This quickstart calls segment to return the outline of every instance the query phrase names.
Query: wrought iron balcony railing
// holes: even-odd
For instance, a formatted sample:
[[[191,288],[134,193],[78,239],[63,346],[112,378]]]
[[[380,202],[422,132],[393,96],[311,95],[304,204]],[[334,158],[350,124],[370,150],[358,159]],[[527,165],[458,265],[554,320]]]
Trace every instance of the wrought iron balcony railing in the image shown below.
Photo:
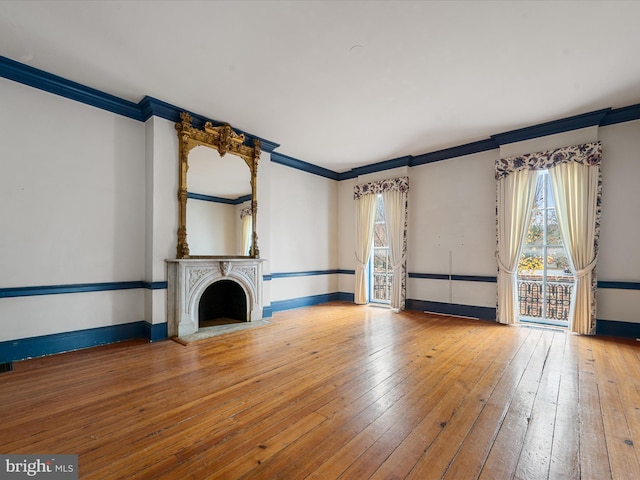
[[[546,319],[567,322],[569,317],[569,313],[573,291],[574,284],[567,281],[546,281],[546,311],[543,313],[543,281],[541,280],[518,278],[518,290],[519,308],[520,316],[535,319]]]

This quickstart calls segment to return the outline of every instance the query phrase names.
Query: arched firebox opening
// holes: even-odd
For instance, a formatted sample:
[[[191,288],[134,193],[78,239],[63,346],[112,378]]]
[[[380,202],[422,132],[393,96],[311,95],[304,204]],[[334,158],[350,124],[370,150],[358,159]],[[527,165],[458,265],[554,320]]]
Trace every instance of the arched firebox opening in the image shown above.
[[[242,287],[237,283],[231,280],[220,280],[207,287],[200,298],[198,312],[198,327],[201,328],[211,326],[245,322],[248,321],[246,295]]]

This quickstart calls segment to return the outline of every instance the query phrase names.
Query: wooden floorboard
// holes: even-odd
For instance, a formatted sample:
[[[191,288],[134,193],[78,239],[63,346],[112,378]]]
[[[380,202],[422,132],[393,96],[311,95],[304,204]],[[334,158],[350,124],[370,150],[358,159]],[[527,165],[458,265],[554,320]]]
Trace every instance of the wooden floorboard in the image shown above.
[[[269,326],[225,334],[185,345],[170,341],[151,343],[134,341],[14,363],[14,371],[0,374],[0,453],[78,454],[80,478],[85,479],[419,479],[640,479],[640,343],[631,340],[572,335],[561,330],[498,325],[494,323],[414,312],[393,313],[386,309],[333,302],[274,314]]]

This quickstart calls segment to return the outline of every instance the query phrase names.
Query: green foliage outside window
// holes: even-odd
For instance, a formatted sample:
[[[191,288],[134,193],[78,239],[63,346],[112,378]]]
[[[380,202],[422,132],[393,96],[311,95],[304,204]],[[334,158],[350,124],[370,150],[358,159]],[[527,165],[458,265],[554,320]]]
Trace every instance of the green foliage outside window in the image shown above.
[[[518,265],[518,272],[521,274],[534,274],[534,272],[543,270],[543,256],[529,253],[525,254],[523,253],[520,258]],[[569,268],[569,263],[567,257],[562,255],[555,256],[547,255],[547,266],[550,268],[555,268],[565,270]]]

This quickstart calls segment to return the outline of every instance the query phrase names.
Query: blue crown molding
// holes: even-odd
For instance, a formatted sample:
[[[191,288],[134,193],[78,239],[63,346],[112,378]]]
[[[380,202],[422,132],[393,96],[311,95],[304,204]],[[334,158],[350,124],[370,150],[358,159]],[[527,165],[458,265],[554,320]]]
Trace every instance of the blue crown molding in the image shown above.
[[[588,127],[600,125],[604,118],[611,110],[611,108],[604,109],[561,119],[519,129],[491,136],[499,145],[503,145],[560,133]]]
[[[494,139],[486,139],[462,145],[436,151],[419,155],[413,157],[410,166],[416,166],[426,164],[463,156],[497,149],[500,147]]]
[[[154,98],[146,95],[138,104],[142,114],[142,121],[146,121],[153,116],[165,119],[177,123],[181,121],[180,117],[180,113],[186,111],[166,102]],[[192,125],[198,128],[201,128],[207,120],[203,117],[192,112],[188,112],[192,117]],[[220,125],[220,122],[215,122],[211,121],[217,125]]]
[[[61,77],[15,61],[0,55],[0,76],[32,87],[133,119],[139,121],[147,121],[152,115],[176,122],[180,121],[179,115],[184,109],[146,95],[139,103],[135,103]],[[247,144],[252,146],[254,138],[261,141],[261,150],[269,153],[279,146],[279,144],[234,128],[237,132],[246,134]],[[190,111],[194,126],[201,128],[206,121],[210,121],[215,125],[221,125],[222,122],[211,120]]]
[[[338,180],[345,180],[355,178],[361,175],[387,170],[404,166],[412,167],[477,153],[497,149],[500,147],[494,139],[487,139],[479,141],[414,156],[407,156],[380,162],[373,164],[355,168],[349,171],[340,173]]]
[[[12,60],[0,55],[0,76],[17,82],[26,85],[76,101],[133,119],[139,121],[143,120],[141,111],[137,104],[83,85]]]
[[[311,164],[277,152],[271,152],[271,161],[283,165],[307,172],[330,179],[335,180],[339,180],[339,174],[331,170]]]
[[[188,110],[186,110],[163,101],[146,95],[138,104],[144,122],[153,116],[159,117],[177,123],[181,121],[180,117],[180,113]],[[245,145],[253,146],[253,140],[256,139],[260,140],[261,150],[270,153],[280,145],[276,143],[238,129],[233,127],[235,132],[246,135]],[[190,111],[188,112],[192,117],[192,125],[196,128],[202,128],[206,122],[210,122],[215,126],[223,125],[225,123],[211,119]]]
[[[359,176],[402,167],[409,167],[412,159],[410,155],[397,158],[355,168],[349,171],[340,173],[338,175],[338,180],[342,180],[359,177]]]
[[[409,156],[378,162],[373,164],[355,168],[349,171],[338,173],[338,180],[346,180],[358,177],[360,175],[382,171],[407,165],[412,167],[477,153],[499,149],[501,145],[550,135],[592,126],[602,126],[636,120],[640,119],[640,104],[630,106],[617,109],[608,108],[544,123],[490,136],[491,138],[419,155]]]
[[[359,177],[358,176],[355,172],[354,169],[351,170],[343,172],[339,172],[337,180],[340,181],[347,180]]]
[[[608,108],[494,135],[487,139],[432,152],[383,161],[339,173],[273,151],[281,145],[266,139],[238,130],[247,136],[247,144],[251,145],[254,138],[261,140],[261,150],[270,153],[274,162],[331,179],[340,181],[355,178],[360,175],[382,171],[406,165],[410,167],[444,160],[495,149],[502,145],[591,126],[606,126],[640,119],[640,104],[614,109]],[[180,121],[179,115],[184,109],[146,95],[138,104],[132,102],[7,58],[0,55],[0,76],[32,87],[139,121],[145,121],[154,116],[176,122]],[[223,122],[212,120],[193,112],[189,112],[192,116],[194,126],[201,128],[207,120],[217,126]]]
[[[605,116],[599,126],[604,126],[631,121],[638,120],[640,119],[640,104],[637,104],[629,106],[610,110]]]
[[[253,197],[249,195],[242,196],[235,199],[231,199],[227,198],[195,193],[191,192],[187,192],[187,198],[191,199],[204,201],[218,203],[233,205],[238,205],[243,203],[249,200]]]

